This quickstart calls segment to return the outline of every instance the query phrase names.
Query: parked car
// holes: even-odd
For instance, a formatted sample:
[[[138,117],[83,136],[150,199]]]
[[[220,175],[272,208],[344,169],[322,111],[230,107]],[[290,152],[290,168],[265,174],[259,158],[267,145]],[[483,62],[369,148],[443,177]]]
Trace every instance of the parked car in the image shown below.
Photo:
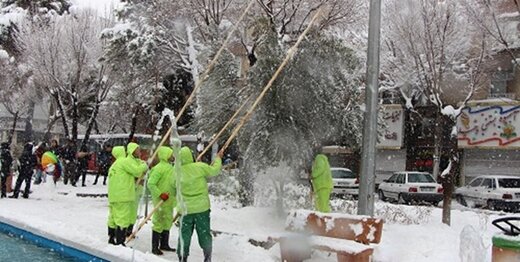
[[[437,184],[434,178],[429,173],[421,172],[396,172],[388,179],[379,185],[378,194],[380,199],[384,201],[392,199],[401,204],[408,204],[414,202],[429,202],[436,206],[438,205],[443,198],[443,189],[441,185]]]
[[[359,188],[359,183],[358,176],[353,172],[350,169],[344,168],[331,167],[331,170],[333,182],[333,190],[332,194],[337,196],[341,196],[350,195],[357,199]]]
[[[486,207],[492,210],[506,210],[515,211],[520,210],[520,177],[504,176],[479,176],[472,180],[467,186],[461,187],[456,189],[455,193],[457,201],[464,206],[477,207]]]

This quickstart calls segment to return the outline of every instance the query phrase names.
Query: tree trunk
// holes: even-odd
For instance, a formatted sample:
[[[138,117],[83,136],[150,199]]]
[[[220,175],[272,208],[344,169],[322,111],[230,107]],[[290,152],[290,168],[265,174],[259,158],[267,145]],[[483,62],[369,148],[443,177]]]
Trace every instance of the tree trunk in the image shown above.
[[[87,145],[90,135],[96,121],[95,120],[97,117],[99,110],[100,106],[100,102],[96,100],[96,104],[93,111],[91,116],[87,125],[87,128],[85,132],[84,138],[82,141],[80,149],[81,148]]]
[[[134,114],[132,116],[132,121],[131,128],[129,136],[128,143],[132,142],[134,138],[134,135],[136,131],[137,125],[137,120],[140,108],[139,106],[136,106]]]
[[[79,119],[78,106],[78,100],[77,89],[75,85],[71,85],[72,99],[72,126],[71,133],[74,144],[77,144],[78,134],[78,123]]]
[[[33,132],[33,123],[32,125],[34,115],[35,103],[35,102],[31,100],[29,103],[28,111],[28,115],[25,121],[24,140],[25,143],[29,143],[29,142],[33,141],[34,137]]]
[[[454,189],[453,184],[453,171],[451,170],[442,180],[442,185],[444,190],[443,192],[442,223],[446,224],[447,226],[451,225],[451,209],[452,197]]]
[[[65,111],[63,107],[63,104],[61,100],[61,97],[58,92],[55,92],[53,95],[56,101],[58,109],[60,113],[62,121],[63,128],[64,130],[64,134],[66,138],[70,139],[71,137],[69,133],[69,131],[67,121],[67,117]]]
[[[252,173],[249,169],[242,157],[239,157],[239,166],[244,168],[240,168],[240,173],[238,177],[239,185],[240,185],[239,194],[239,201],[244,207],[253,205],[254,201],[254,192],[253,179]]]
[[[439,179],[440,171],[440,160],[442,149],[442,143],[443,119],[441,114],[437,113],[435,124],[434,133],[434,147],[433,162],[434,160],[433,167],[433,174],[434,178],[438,180]]]
[[[16,130],[16,126],[18,119],[19,112],[15,112],[13,116],[13,123],[12,128],[9,134],[8,141],[7,141],[10,146],[12,143],[13,138]]]

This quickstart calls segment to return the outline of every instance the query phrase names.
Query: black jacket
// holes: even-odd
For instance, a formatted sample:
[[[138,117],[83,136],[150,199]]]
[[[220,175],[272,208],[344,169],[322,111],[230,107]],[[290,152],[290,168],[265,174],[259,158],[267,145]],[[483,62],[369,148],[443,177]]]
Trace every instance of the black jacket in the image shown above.
[[[20,164],[20,168],[19,171],[21,176],[32,176],[34,167],[37,163],[37,159],[35,155],[32,152],[32,146],[31,144],[27,144],[26,146],[25,144],[24,150],[21,157],[19,159]]]
[[[1,151],[0,155],[1,161],[1,171],[2,173],[7,174],[9,173],[12,165],[13,159],[9,150],[9,146],[8,145],[4,143],[1,147]]]

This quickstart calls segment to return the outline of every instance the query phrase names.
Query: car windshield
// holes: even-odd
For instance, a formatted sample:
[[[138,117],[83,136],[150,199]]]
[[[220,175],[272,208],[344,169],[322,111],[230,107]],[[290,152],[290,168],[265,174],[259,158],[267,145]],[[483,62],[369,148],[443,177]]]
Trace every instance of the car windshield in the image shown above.
[[[409,173],[408,176],[408,182],[411,183],[435,183],[435,181],[432,176],[428,174],[416,173]]]
[[[499,187],[502,188],[520,188],[520,179],[510,178],[501,178],[503,179],[498,179]]]
[[[356,176],[352,171],[348,170],[344,170],[340,169],[342,170],[331,170],[332,172],[332,176],[333,178],[342,179],[355,179],[356,177]]]

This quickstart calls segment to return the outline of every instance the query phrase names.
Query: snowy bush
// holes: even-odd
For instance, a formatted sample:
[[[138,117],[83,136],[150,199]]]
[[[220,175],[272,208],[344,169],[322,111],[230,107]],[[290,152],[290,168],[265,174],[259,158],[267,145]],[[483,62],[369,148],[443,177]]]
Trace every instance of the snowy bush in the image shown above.
[[[238,173],[238,169],[233,169],[229,170],[223,170],[220,175],[212,179],[209,183],[209,190],[210,194],[216,197],[226,199],[224,200],[233,202],[238,201],[239,184],[237,177]]]
[[[280,216],[285,215],[285,211],[293,209],[311,209],[312,205],[310,195],[310,187],[296,181],[290,175],[290,167],[284,165],[280,165],[282,166],[269,168],[264,172],[257,174],[254,186],[254,192],[255,206],[266,207],[276,207],[277,211]]]

